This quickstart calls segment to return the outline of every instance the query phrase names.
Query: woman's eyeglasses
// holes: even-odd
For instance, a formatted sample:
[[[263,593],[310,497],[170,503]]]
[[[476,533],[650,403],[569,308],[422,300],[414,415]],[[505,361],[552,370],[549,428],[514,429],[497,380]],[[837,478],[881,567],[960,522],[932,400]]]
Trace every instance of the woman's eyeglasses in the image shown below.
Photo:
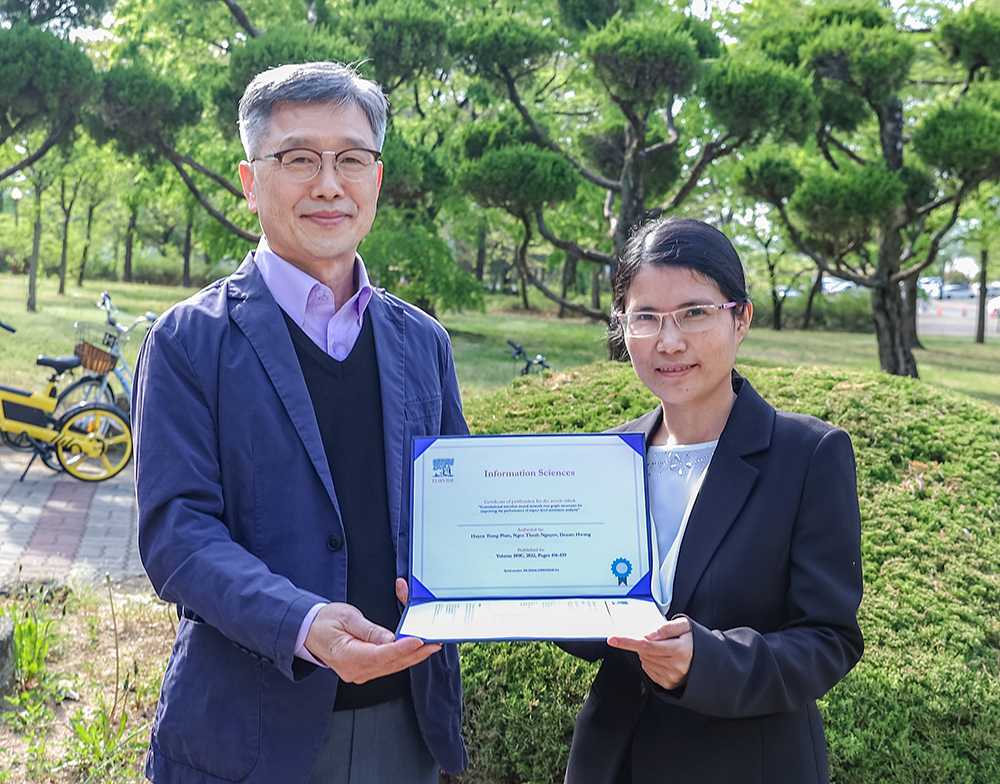
[[[380,158],[381,152],[360,148],[352,148],[338,152],[330,151],[319,152],[308,148],[294,148],[253,159],[251,162],[264,159],[275,159],[280,165],[284,175],[297,182],[305,182],[314,178],[322,170],[324,155],[332,155],[334,159],[333,167],[344,180],[353,181],[361,181],[369,174]]]
[[[670,317],[681,333],[695,333],[709,330],[715,325],[721,312],[736,307],[738,303],[728,302],[720,304],[695,305],[668,312],[636,311],[617,315],[619,322],[623,325],[626,336],[634,338],[650,337],[658,335],[663,330],[663,318]]]

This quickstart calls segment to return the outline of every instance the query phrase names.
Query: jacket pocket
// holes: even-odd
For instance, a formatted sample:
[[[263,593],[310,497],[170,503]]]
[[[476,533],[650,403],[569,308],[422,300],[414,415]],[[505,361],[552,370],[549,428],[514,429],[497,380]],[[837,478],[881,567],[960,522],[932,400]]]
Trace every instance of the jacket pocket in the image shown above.
[[[404,406],[404,416],[411,434],[436,434],[440,432],[442,404],[441,395],[417,400],[407,401]]]
[[[260,719],[263,661],[240,649],[212,626],[182,618],[163,682],[153,730],[154,742],[164,756],[173,761],[225,780],[235,781],[245,778],[257,762],[260,749]]]

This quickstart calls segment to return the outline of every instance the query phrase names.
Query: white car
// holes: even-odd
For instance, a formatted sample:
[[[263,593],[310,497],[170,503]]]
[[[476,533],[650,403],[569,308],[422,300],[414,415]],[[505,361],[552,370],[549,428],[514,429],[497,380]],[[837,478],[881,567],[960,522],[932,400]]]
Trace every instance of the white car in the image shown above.
[[[943,288],[942,299],[968,299],[975,298],[976,294],[968,284],[945,284]]]
[[[1000,316],[1000,295],[986,302],[986,312],[991,316],[995,315]]]

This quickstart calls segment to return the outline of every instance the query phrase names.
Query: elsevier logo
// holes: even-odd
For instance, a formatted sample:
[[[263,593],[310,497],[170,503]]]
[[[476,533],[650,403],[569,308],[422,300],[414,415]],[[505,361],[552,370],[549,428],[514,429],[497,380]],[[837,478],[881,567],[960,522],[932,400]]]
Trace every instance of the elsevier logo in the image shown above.
[[[434,458],[432,463],[433,475],[435,477],[453,477],[452,468],[454,464],[454,458]]]

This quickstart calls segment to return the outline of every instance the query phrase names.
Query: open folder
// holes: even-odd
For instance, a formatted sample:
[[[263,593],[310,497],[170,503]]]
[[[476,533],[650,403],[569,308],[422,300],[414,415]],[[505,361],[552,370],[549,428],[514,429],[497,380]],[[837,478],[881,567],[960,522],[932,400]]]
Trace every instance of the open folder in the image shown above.
[[[397,630],[397,636],[415,636],[429,641],[605,639],[611,636],[639,638],[657,629],[665,621],[651,595],[651,543],[642,433],[414,438],[412,443],[410,575],[408,603]]]

